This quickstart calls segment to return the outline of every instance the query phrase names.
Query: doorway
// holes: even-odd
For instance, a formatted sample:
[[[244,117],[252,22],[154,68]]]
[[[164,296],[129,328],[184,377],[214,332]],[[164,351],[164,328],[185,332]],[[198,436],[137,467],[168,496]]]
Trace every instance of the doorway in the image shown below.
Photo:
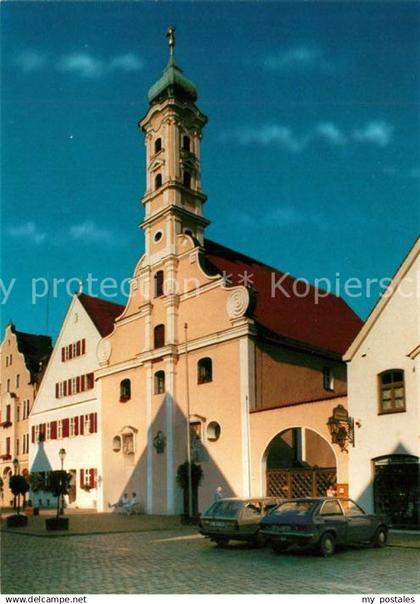
[[[393,525],[408,528],[418,528],[420,521],[420,467],[419,460],[416,456],[404,455],[390,455],[374,459],[374,481],[373,485],[374,497],[374,512],[387,514],[390,518]]]

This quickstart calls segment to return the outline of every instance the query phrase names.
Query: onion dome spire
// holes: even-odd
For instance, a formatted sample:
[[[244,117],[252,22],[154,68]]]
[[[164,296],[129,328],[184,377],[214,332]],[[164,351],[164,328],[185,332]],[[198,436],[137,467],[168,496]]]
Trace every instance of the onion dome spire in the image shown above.
[[[148,98],[150,104],[158,103],[167,98],[176,98],[180,100],[194,103],[197,99],[197,90],[195,84],[184,76],[181,68],[176,64],[174,55],[175,47],[175,27],[172,26],[168,28],[166,36],[168,41],[169,51],[169,60],[161,78],[149,89]]]

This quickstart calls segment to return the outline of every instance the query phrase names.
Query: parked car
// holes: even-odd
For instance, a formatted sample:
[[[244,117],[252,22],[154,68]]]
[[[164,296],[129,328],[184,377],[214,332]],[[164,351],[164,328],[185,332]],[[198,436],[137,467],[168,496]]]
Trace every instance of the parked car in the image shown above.
[[[209,509],[201,516],[199,527],[199,532],[206,537],[220,545],[228,543],[229,540],[240,540],[249,542],[256,546],[261,546],[265,544],[265,538],[260,533],[260,522],[264,515],[274,508],[282,501],[280,498],[268,497],[263,497],[259,498],[225,498],[213,503]]]
[[[330,556],[335,552],[335,546],[355,544],[370,544],[376,547],[383,547],[387,544],[388,524],[388,519],[385,515],[367,514],[353,500],[346,498],[312,498],[292,499],[284,501],[261,520],[261,532],[276,552],[285,551],[291,544],[314,546],[325,556]]]

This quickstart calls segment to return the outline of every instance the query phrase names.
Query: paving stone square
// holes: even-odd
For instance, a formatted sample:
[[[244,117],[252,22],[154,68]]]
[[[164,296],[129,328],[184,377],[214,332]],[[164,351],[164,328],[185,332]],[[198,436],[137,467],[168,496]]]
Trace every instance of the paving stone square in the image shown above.
[[[2,593],[47,594],[57,593],[118,594],[197,593],[201,594],[238,593],[324,593],[328,594],[367,593],[420,593],[420,549],[407,547],[388,547],[383,549],[355,548],[339,551],[333,558],[325,559],[306,552],[298,552],[276,555],[268,548],[256,550],[239,543],[220,548],[201,537],[193,526],[175,529],[156,531],[60,536],[53,538],[6,533],[2,534]]]

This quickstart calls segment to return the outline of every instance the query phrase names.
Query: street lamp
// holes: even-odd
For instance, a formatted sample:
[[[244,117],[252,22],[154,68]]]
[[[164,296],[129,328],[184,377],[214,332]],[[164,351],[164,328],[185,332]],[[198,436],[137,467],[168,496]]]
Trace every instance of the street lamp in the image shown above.
[[[60,481],[61,491],[61,507],[60,514],[63,515],[64,513],[64,482],[65,484],[63,473],[63,469],[64,461],[66,454],[65,448],[61,448],[59,451],[59,456],[61,463],[61,472],[62,472]],[[59,507],[59,501],[60,497],[58,497],[57,510]]]
[[[66,452],[64,448],[61,448],[59,451],[59,457],[61,461],[61,470],[63,470],[63,466],[65,457],[66,456]]]

